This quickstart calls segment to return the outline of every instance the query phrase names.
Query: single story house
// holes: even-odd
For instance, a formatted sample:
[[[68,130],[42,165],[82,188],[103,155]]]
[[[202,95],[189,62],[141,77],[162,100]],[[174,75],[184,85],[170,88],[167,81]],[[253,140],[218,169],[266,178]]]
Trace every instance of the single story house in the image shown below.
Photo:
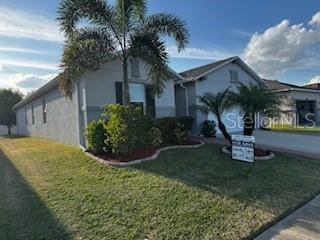
[[[235,90],[238,82],[245,84],[262,84],[281,96],[286,96],[281,107],[283,116],[290,119],[291,115],[298,115],[300,124],[306,123],[306,112],[315,113],[315,122],[320,123],[320,90],[312,89],[284,83],[262,79],[244,62],[236,56],[185,71],[179,74],[171,70],[172,76],[165,83],[164,93],[159,97],[153,98],[150,93],[145,63],[140,59],[130,58],[128,69],[131,102],[141,106],[145,109],[154,109],[153,115],[158,118],[173,116],[190,116],[194,118],[193,134],[201,134],[201,124],[206,120],[216,120],[214,115],[203,113],[197,109],[200,103],[198,97],[208,92],[217,93],[229,88]],[[98,70],[89,72],[83,75],[76,83],[72,98],[67,98],[60,92],[58,78],[54,79],[36,91],[14,106],[17,118],[17,134],[21,135],[41,137],[60,141],[75,146],[79,145],[86,146],[85,130],[89,122],[95,119],[101,118],[104,106],[113,103],[122,103],[122,69],[121,62],[117,60],[102,65]],[[235,107],[222,114],[222,119],[227,127],[227,131],[231,133],[242,131],[242,113],[239,108]]]
[[[320,125],[320,89],[312,88],[305,86],[299,86],[285,83],[274,80],[268,80],[264,79],[269,88],[275,93],[281,97],[281,104],[280,108],[281,112],[280,116],[275,121],[275,123],[281,123],[295,125],[304,125],[311,124],[315,123],[316,125]]]
[[[198,96],[201,96],[207,92],[216,93],[223,91],[230,87],[230,90],[235,90],[238,82],[245,84],[261,84],[265,85],[264,81],[245,63],[238,57],[233,57],[188,70],[179,74],[185,78],[175,82],[175,99],[177,112],[177,116],[192,116],[195,120],[193,128],[193,134],[201,134],[201,125],[206,120],[216,120],[214,115],[210,114],[205,114],[198,110],[199,102]],[[242,131],[243,127],[242,122],[242,114],[239,108],[236,107],[222,114],[222,119],[229,133]]]
[[[59,89],[59,84],[58,77],[54,79],[30,95],[14,106],[16,112],[17,122],[17,133],[20,135],[41,137],[56,140],[68,144],[76,146],[81,145],[86,146],[85,131],[88,123],[95,119],[101,118],[104,106],[113,103],[121,103],[122,99],[122,66],[120,60],[116,60],[111,62],[103,64],[98,70],[89,72],[83,75],[75,85],[75,90],[71,98],[66,98]],[[148,108],[154,109],[154,115],[157,117],[175,116],[176,109],[175,102],[174,82],[181,78],[179,74],[175,73],[172,69],[172,78],[165,81],[165,88],[163,94],[159,97],[154,98],[151,96],[145,64],[141,59],[132,58],[129,62],[128,70],[129,78],[129,90],[132,103]]]

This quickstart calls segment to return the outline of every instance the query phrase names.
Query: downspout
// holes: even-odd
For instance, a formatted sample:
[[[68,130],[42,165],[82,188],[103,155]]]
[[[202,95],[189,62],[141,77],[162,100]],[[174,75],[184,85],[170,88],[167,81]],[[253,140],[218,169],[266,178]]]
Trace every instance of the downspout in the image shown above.
[[[185,108],[186,114],[186,116],[189,116],[189,109],[188,94],[188,89],[187,87],[182,84],[184,83],[180,83],[180,85],[184,90],[185,88],[185,99],[186,107],[185,105],[186,110]]]

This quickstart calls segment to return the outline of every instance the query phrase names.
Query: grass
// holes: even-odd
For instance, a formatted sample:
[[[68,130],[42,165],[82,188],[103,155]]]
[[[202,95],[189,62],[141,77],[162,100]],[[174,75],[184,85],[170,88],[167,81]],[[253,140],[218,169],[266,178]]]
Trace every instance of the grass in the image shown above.
[[[120,168],[105,166],[89,158],[77,149],[46,140],[26,138],[0,139],[0,239],[155,239],[240,239],[252,237],[272,222],[288,213],[318,193],[320,189],[320,161],[282,154],[278,154],[275,160],[258,162],[247,179],[244,175],[250,166],[240,162],[231,161],[228,157],[222,154],[218,146],[205,146],[199,149],[174,150],[162,153],[158,160],[144,163],[130,168]]]
[[[314,127],[300,126],[286,125],[282,125],[278,124],[280,125],[273,125],[272,128],[273,131],[280,131],[285,132],[298,133],[312,135],[320,135],[320,127]]]

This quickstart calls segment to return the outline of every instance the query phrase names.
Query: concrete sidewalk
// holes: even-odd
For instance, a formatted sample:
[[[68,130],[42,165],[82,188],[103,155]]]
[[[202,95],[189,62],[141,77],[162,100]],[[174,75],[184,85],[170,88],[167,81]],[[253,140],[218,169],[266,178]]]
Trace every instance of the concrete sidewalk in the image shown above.
[[[255,240],[267,240],[271,239],[276,240],[320,240],[320,195],[319,195],[304,206],[274,225],[257,237]]]

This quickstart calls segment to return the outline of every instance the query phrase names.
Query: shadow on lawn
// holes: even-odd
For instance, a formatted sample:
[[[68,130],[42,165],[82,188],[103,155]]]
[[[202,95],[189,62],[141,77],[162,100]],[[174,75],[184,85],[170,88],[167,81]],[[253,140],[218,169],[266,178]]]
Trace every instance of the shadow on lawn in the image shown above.
[[[149,172],[182,182],[188,185],[202,189],[231,199],[235,199],[247,204],[253,203],[261,209],[274,212],[290,208],[290,204],[294,206],[304,201],[319,192],[319,188],[316,186],[320,181],[316,182],[314,177],[320,169],[319,161],[315,161],[311,159],[306,162],[296,157],[279,154],[274,160],[266,161],[257,161],[254,167],[248,176],[245,175],[251,168],[250,164],[232,160],[221,152],[221,146],[207,145],[203,147],[195,150],[178,150],[162,153],[157,161],[141,163],[133,168],[143,171]]]
[[[71,236],[64,227],[54,215],[46,206],[45,204],[11,162],[11,161],[0,148],[0,228],[0,239],[7,239],[71,239]]]
[[[248,206],[261,211],[268,216],[273,215],[272,220],[267,222],[251,233],[250,238],[257,235],[278,220],[292,212],[295,209],[301,206],[319,193],[320,179],[320,161],[311,159],[303,159],[296,157],[279,153],[274,160],[266,161],[258,161],[250,174],[246,178],[245,173],[247,173],[251,166],[245,163],[232,160],[221,152],[220,146],[207,145],[203,147],[195,150],[176,150],[162,153],[158,160],[144,163],[134,166],[135,169],[163,176],[183,183],[190,186],[200,188],[224,199],[236,200],[243,206],[234,211],[244,211]]]

